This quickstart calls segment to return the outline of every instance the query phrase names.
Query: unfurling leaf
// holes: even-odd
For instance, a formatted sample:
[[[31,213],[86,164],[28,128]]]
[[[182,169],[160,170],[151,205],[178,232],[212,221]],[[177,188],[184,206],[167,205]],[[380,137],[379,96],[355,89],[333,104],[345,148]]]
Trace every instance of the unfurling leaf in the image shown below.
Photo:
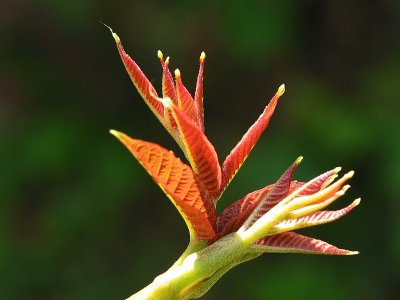
[[[180,108],[175,106],[172,102],[167,105],[168,109],[171,109],[175,121],[178,126],[181,140],[184,148],[184,152],[194,172],[198,175],[204,189],[208,192],[210,197],[215,201],[220,194],[219,192],[221,180],[221,172],[216,151],[213,146],[195,122],[187,116],[184,113]]]
[[[244,162],[255,145],[263,132],[267,127],[270,119],[274,111],[278,101],[280,97],[284,92],[285,88],[282,84],[275,95],[271,100],[258,119],[248,130],[242,138],[226,158],[222,166],[222,174],[221,193],[222,193],[239,169]]]
[[[202,195],[198,186],[198,178],[192,171],[190,167],[185,164],[170,151],[163,148],[156,144],[132,138],[122,133],[115,131],[111,131],[128,149],[136,158],[166,194],[177,208],[184,219],[188,227],[192,237],[197,240],[207,240],[213,238],[215,234],[213,225],[215,222],[215,208],[212,202],[203,201]]]
[[[358,252],[341,249],[323,241],[292,232],[286,232],[266,237],[259,240],[253,246],[253,248],[262,252],[295,253],[317,254],[340,255],[349,255],[358,254]]]

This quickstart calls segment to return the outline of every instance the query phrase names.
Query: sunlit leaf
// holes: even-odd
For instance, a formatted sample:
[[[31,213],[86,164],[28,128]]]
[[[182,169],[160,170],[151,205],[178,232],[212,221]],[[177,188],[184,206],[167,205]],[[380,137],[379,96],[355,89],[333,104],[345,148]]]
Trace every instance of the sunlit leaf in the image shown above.
[[[199,240],[207,240],[214,237],[215,210],[213,202],[203,201],[202,194],[199,188],[197,176],[192,172],[191,168],[176,158],[172,151],[169,151],[156,144],[132,138],[122,133],[115,131],[111,131],[129,150],[163,190],[177,208],[184,219],[188,227],[192,237]]]
[[[146,103],[160,121],[164,124],[163,117],[163,106],[157,98],[157,93],[155,89],[151,83],[134,60],[126,53],[119,38],[117,34],[112,33],[114,38],[120,55],[124,65],[133,83],[140,94]]]
[[[279,98],[284,92],[284,85],[281,85],[274,97],[271,100],[258,119],[248,130],[242,138],[226,158],[222,166],[222,174],[221,193],[225,189],[245,160],[257,142],[260,137],[262,133],[266,128],[273,113],[277,104]]]
[[[358,252],[338,248],[330,244],[320,240],[301,235],[297,233],[291,232],[286,232],[266,237],[259,240],[253,246],[253,248],[263,252],[294,253],[320,254],[337,255],[349,255],[358,254]]]
[[[285,220],[281,222],[276,225],[271,229],[271,233],[278,232],[290,231],[296,229],[319,225],[334,221],[342,217],[348,213],[360,203],[360,199],[358,199],[346,207],[338,210],[330,211],[316,211],[301,217]]]
[[[219,196],[219,190],[221,179],[221,172],[217,155],[213,146],[195,122],[188,117],[177,107],[174,104],[170,103],[169,107],[172,111],[175,121],[179,127],[180,137],[184,146],[184,152],[191,165],[194,172],[198,175],[204,189],[209,193],[210,197],[214,200]]]
[[[198,123],[200,128],[204,133],[204,118],[203,97],[203,86],[204,68],[205,54],[203,51],[200,56],[200,63],[198,75],[196,83],[196,87],[194,99],[197,117],[198,117]]]
[[[252,225],[268,211],[277,204],[288,195],[290,191],[290,187],[292,179],[294,172],[301,161],[303,157],[299,157],[282,175],[278,180],[273,186],[269,193],[262,199],[243,225],[243,229],[248,229]]]

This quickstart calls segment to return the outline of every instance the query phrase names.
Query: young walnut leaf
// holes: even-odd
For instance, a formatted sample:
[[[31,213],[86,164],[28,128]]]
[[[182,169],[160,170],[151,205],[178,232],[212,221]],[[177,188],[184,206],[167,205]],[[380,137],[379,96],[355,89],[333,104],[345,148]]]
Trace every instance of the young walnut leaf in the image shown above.
[[[169,97],[175,104],[177,104],[177,100],[175,87],[173,78],[171,73],[169,69],[169,57],[167,57],[164,62],[163,53],[159,50],[157,54],[163,69],[162,80],[162,86],[163,98]]]
[[[177,100],[179,108],[181,109],[184,114],[192,120],[200,127],[198,123],[198,119],[197,115],[194,101],[191,95],[184,85],[182,81],[181,74],[178,68],[177,70],[176,68],[175,73],[176,88],[177,96]]]
[[[271,230],[271,234],[275,234],[280,232],[284,232],[307,227],[319,225],[334,221],[342,217],[348,213],[360,203],[360,199],[356,199],[349,205],[339,210],[331,211],[317,211],[301,217],[285,220],[281,222],[274,226]]]
[[[199,70],[196,83],[196,87],[194,100],[195,104],[196,111],[198,118],[198,122],[200,129],[204,132],[204,120],[203,99],[203,86],[204,68],[205,54],[206,53],[202,52],[199,59],[200,63]]]
[[[298,165],[299,165],[303,158],[299,157],[283,174],[274,185],[270,192],[260,202],[248,218],[243,225],[244,231],[250,227],[268,211],[277,204],[289,194],[290,190],[290,183],[291,185],[293,175]]]
[[[198,175],[203,187],[209,194],[214,201],[219,195],[219,191],[221,179],[221,172],[216,151],[213,146],[195,122],[186,115],[184,113],[180,108],[175,106],[171,101],[164,100],[164,105],[167,109],[171,109],[175,121],[178,126],[180,137],[183,143],[184,148],[184,152],[191,165],[194,172]]]
[[[274,111],[276,106],[279,99],[283,94],[285,90],[285,86],[281,85],[276,93],[257,120],[248,130],[242,138],[226,158],[222,166],[222,180],[220,192],[222,193],[239,169],[244,162],[255,145],[263,132],[267,127],[270,119]]]
[[[131,138],[125,134],[112,130],[111,133],[117,137],[128,149],[136,158],[166,194],[177,208],[184,219],[189,229],[192,239],[201,240],[207,240],[213,238],[215,234],[214,228],[215,220],[215,211],[214,204],[210,201],[204,201],[199,186],[197,177],[187,165],[181,162],[179,158],[176,158],[172,151],[169,151],[156,144]]]
[[[218,239],[223,236],[236,231],[239,229],[261,201],[265,200],[271,190],[273,189],[274,185],[268,185],[268,186],[250,193],[244,197],[236,201],[226,208],[222,212],[217,218],[216,223],[217,234],[214,239]],[[289,188],[289,193],[290,193],[304,184],[302,182],[292,181]]]
[[[262,252],[287,253],[299,253],[314,254],[337,255],[349,255],[358,254],[358,252],[338,248],[330,244],[320,240],[309,237],[293,232],[287,232],[283,233],[277,234],[265,237],[259,240],[251,247]]]
[[[164,124],[163,117],[163,106],[157,98],[157,93],[155,89],[148,79],[144,74],[140,68],[136,63],[125,51],[120,40],[120,39],[116,33],[112,32],[111,27],[110,29],[114,38],[120,55],[126,69],[133,83],[138,91],[149,107],[160,121],[160,122]]]

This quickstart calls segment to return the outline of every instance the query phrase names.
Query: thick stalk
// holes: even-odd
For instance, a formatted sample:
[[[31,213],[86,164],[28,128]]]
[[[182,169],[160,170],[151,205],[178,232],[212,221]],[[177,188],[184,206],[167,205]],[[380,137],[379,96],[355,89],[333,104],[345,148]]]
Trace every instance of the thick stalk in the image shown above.
[[[180,264],[176,264],[164,273],[155,278],[153,282],[126,300],[168,300],[177,299],[181,300],[197,298],[201,296],[226,272],[233,267],[247,260],[259,255],[259,253],[249,252],[249,248],[245,245],[237,235],[232,234],[201,250],[188,255]]]

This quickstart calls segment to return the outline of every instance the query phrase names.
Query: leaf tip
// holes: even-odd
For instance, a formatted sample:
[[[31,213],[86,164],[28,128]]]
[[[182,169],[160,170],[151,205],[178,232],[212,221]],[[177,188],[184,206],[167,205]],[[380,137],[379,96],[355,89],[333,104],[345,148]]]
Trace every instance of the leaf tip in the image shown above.
[[[113,129],[110,129],[109,132],[111,134],[118,138],[121,134],[121,133]]]
[[[99,21],[100,23],[110,30],[111,33],[116,43],[118,44],[120,43],[120,39],[116,33],[114,32],[113,32],[112,28],[103,22],[101,21]]]
[[[335,174],[336,174],[340,172],[342,168],[341,167],[337,167],[331,171]]]
[[[206,57],[205,53],[206,52],[202,51],[200,57],[200,61],[201,63],[204,62],[204,61]]]
[[[294,162],[296,166],[297,164],[297,166],[302,162],[303,158],[303,156],[299,156],[295,161],[296,162]]]
[[[358,206],[360,204],[361,200],[361,198],[358,198],[354,200],[352,204],[353,207]]]
[[[348,178],[352,178],[355,172],[353,170],[349,172],[344,175],[344,177]]]
[[[163,59],[163,54],[161,50],[158,50],[157,53],[157,57],[160,58],[158,59],[162,61]]]
[[[280,96],[278,97],[282,96],[285,91],[285,84],[281,84],[283,85],[279,85],[281,86],[279,87],[277,92],[277,96]]]
[[[179,69],[175,69],[174,73],[176,78],[182,77],[181,76],[181,74]]]

